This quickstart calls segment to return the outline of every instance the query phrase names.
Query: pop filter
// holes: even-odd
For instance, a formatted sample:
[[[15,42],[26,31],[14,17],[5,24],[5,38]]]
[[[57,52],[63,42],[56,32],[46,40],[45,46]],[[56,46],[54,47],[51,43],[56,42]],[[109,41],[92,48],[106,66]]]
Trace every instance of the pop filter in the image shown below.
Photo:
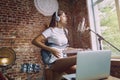
[[[85,17],[84,19],[83,17],[82,22],[83,23],[79,22],[77,31],[83,33],[85,30]]]

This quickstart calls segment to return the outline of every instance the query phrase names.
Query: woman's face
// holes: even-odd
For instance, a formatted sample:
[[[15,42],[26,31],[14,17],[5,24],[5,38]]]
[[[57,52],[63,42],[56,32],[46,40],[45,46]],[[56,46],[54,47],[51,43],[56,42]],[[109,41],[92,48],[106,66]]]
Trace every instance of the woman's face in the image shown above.
[[[65,23],[63,24],[67,24],[67,17],[65,13],[63,13],[60,17],[60,22]]]

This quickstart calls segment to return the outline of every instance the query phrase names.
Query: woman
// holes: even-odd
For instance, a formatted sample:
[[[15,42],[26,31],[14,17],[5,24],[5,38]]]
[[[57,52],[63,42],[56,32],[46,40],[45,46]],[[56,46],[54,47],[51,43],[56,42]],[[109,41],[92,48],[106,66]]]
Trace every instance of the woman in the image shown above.
[[[67,18],[64,12],[63,11],[59,11],[57,14],[56,11],[53,15],[50,23],[49,28],[42,32],[42,34],[36,37],[36,38],[31,42],[35,45],[43,49],[47,50],[51,52],[52,56],[49,62],[51,63],[51,67],[50,68],[54,71],[61,73],[63,72],[70,73],[75,73],[75,69],[74,65],[76,64],[76,56],[73,56],[67,57],[66,54],[64,54],[62,53],[64,49],[66,49],[68,45],[68,41],[67,36],[68,32],[66,28],[65,27],[67,23]],[[47,46],[44,44],[47,40],[49,42],[47,43],[52,43],[52,46]]]

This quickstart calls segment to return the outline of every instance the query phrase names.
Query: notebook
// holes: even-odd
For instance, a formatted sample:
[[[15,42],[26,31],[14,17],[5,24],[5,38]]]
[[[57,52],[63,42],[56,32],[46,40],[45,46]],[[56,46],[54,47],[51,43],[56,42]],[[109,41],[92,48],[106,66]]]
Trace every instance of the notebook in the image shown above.
[[[108,78],[110,74],[110,68],[111,60],[110,62],[111,58],[111,51],[107,50],[100,50],[96,51],[78,51],[77,56],[77,65],[76,74],[63,75],[65,76],[62,76],[68,80],[96,80]]]
[[[84,51],[78,52],[77,57],[77,63],[76,76],[76,80],[97,80],[107,78],[109,77],[110,73],[111,57],[111,51],[107,50],[100,50],[96,51]]]

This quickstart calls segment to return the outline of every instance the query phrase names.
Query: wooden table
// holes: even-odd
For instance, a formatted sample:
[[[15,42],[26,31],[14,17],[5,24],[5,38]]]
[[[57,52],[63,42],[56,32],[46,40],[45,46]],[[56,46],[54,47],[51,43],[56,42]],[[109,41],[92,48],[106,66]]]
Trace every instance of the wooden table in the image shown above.
[[[74,74],[66,74],[68,75],[63,75],[63,78],[68,79],[66,80],[71,80],[72,77],[76,77],[76,75]],[[120,79],[112,76],[110,76],[106,79],[100,79],[103,80],[120,80]]]
[[[115,77],[109,76],[109,78],[107,79],[104,80],[120,80],[120,79]]]

